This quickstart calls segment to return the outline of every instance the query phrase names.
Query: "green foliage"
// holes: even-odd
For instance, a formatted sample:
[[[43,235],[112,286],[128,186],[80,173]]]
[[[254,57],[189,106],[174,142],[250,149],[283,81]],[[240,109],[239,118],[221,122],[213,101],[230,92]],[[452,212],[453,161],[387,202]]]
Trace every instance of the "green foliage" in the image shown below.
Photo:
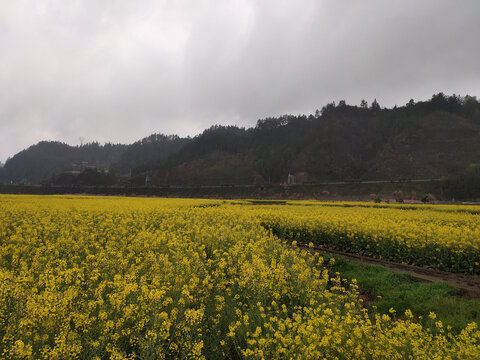
[[[446,195],[450,198],[472,199],[476,199],[480,198],[480,164],[476,163],[471,163],[466,169],[464,173],[457,177],[446,179],[444,179],[442,186]]]
[[[402,314],[409,308],[424,326],[432,325],[428,316],[430,312],[436,313],[438,319],[442,321],[445,326],[450,325],[456,333],[460,331],[469,323],[474,322],[480,323],[480,299],[470,299],[460,294],[458,290],[443,282],[420,282],[405,274],[395,273],[385,267],[372,265],[364,266],[353,263],[336,255],[334,269],[349,279],[356,279],[361,290],[367,293],[372,302],[368,304],[370,309],[376,308],[380,313],[389,314],[389,309],[394,308],[398,314]]]
[[[111,175],[103,171],[99,171],[96,169],[86,169],[81,172],[77,174],[64,173],[53,176],[45,182],[48,184],[66,186],[108,186],[114,184],[115,180]]]
[[[421,198],[421,201],[424,203],[430,203],[436,201],[436,197],[432,194],[430,193],[426,193],[428,194],[424,194]]]

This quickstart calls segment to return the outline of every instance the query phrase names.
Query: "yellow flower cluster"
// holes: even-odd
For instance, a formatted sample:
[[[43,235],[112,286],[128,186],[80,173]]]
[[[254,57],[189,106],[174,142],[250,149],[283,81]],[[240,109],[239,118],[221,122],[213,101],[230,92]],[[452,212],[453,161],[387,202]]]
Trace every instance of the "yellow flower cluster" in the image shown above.
[[[374,205],[370,203],[331,203],[295,202],[295,206],[277,207],[275,216],[265,215],[264,224],[280,237],[288,240],[314,244],[337,250],[365,255],[382,259],[436,268],[441,270],[474,274],[480,274],[480,208],[447,205],[431,206],[395,204],[389,205]]]
[[[438,322],[435,329],[426,329],[414,321],[411,312],[397,318],[393,309],[390,315],[369,314],[359,301],[357,285],[345,283],[338,274],[328,274],[328,261],[315,254],[298,251],[264,229],[264,221],[269,217],[287,221],[288,213],[298,221],[307,216],[306,207],[255,207],[226,201],[133,198],[0,196],[0,359],[156,359],[275,358],[316,359],[321,358],[356,359],[478,359],[480,355],[480,331],[473,322],[458,335],[453,335]]]

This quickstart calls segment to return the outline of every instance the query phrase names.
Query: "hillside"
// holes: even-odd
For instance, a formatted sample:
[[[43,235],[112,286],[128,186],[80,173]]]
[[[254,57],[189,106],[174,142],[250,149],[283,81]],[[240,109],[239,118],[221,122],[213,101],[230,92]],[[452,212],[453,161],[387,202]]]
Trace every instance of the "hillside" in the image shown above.
[[[190,138],[181,138],[176,135],[153,134],[126,147],[125,151],[121,154],[117,160],[111,164],[110,169],[112,172],[118,175],[142,172],[145,169],[161,166],[171,154],[178,152],[185,144],[189,142]]]
[[[1,175],[4,182],[19,182],[38,183],[56,173],[60,173],[66,171],[80,170],[86,167],[94,167],[100,169],[108,169],[109,165],[118,159],[121,153],[125,152],[126,146],[124,145],[109,144],[101,145],[97,143],[92,143],[81,146],[71,146],[64,143],[49,141],[42,141],[18,153],[11,158],[7,160],[2,170]]]
[[[171,183],[180,184],[241,184],[286,182],[288,174],[302,173],[303,179],[309,181],[333,181],[345,179],[368,179],[429,178],[456,177],[462,175],[468,166],[480,162],[480,103],[473,97],[462,98],[455,96],[447,97],[438,93],[430,101],[416,103],[412,101],[405,106],[382,110],[376,102],[369,107],[350,106],[341,101],[339,105],[329,104],[315,115],[284,116],[259,120],[256,127],[248,129],[216,126],[206,130],[170,157],[163,166],[149,169],[150,175],[157,184]]]
[[[18,153],[8,160],[0,171],[0,179],[7,183],[11,181],[15,183],[22,182],[39,183],[57,174],[64,172],[79,172],[89,169],[105,170],[116,176],[128,175],[140,171],[142,166],[151,167],[161,165],[169,155],[179,150],[189,139],[183,139],[176,136],[168,136],[160,134],[153,134],[130,145],[114,144],[104,144],[92,143],[80,146],[71,146],[63,143],[42,141]]]
[[[475,97],[446,96],[440,92],[427,101],[416,103],[412,100],[404,106],[384,109],[375,101],[369,106],[364,102],[361,106],[351,106],[342,101],[328,104],[312,115],[287,115],[259,120],[255,127],[246,129],[233,126],[213,126],[192,139],[155,134],[129,145],[100,145],[96,143],[75,147],[55,142],[41,142],[13,156],[0,171],[3,182],[19,182],[23,179],[31,183],[39,183],[57,173],[72,170],[81,163],[102,170],[109,170],[111,175],[130,179],[132,184],[144,184],[147,174],[151,185],[192,185],[257,184],[286,182],[288,174],[302,174],[296,178],[310,182],[332,181],[354,179],[423,179],[461,177],[469,166],[480,163],[480,104]]]

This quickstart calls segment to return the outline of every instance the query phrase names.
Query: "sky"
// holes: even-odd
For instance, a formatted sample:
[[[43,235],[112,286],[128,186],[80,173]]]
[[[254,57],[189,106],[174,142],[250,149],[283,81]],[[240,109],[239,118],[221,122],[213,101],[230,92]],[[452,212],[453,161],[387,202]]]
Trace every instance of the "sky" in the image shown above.
[[[120,143],[131,143],[153,133],[176,134],[194,136],[214,124],[253,126],[258,119],[285,114],[309,114],[329,102],[344,99],[350,104],[377,99],[381,106],[403,105],[410,99],[425,100],[438,93],[480,96],[480,0],[390,0],[328,0],[242,0],[192,1],[124,0],[0,0],[0,162],[40,140],[56,140],[74,145],[92,141]]]

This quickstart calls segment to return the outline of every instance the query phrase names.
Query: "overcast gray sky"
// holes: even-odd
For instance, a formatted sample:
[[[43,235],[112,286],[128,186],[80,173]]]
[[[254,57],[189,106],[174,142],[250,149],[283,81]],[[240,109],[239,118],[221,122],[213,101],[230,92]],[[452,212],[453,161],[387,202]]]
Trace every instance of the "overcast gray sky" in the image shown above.
[[[288,113],[311,113],[332,100],[346,99],[347,103],[358,104],[364,98],[369,102],[376,98],[383,107],[406,103],[410,99],[423,100],[438,92],[480,95],[480,0],[363,0],[298,0],[189,1],[27,0],[0,0],[0,161],[41,140],[57,140],[78,145],[80,136],[89,141],[129,143],[155,132],[194,135],[213,124],[253,125],[260,118]]]

